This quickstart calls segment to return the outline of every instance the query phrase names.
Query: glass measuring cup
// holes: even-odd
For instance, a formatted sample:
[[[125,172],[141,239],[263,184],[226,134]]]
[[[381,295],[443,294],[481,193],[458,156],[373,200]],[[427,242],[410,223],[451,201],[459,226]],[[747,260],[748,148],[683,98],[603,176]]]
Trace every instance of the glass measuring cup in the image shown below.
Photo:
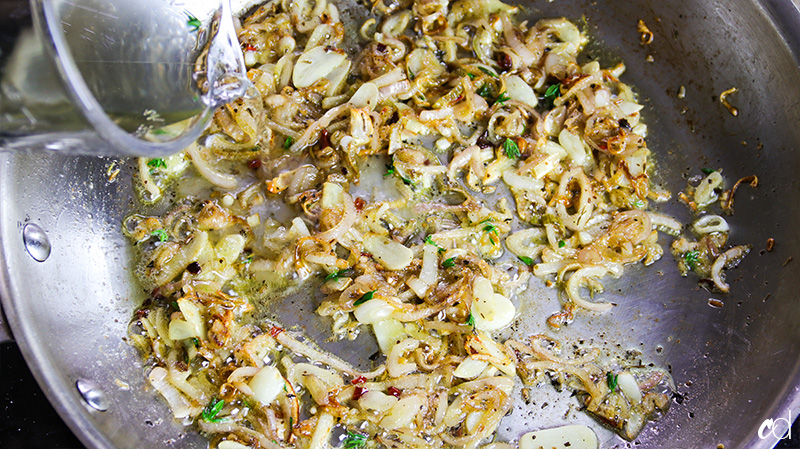
[[[243,57],[237,43],[228,0],[141,0],[124,2],[109,0],[12,0],[0,9],[0,29],[6,30],[0,36],[0,150],[46,149],[73,154],[82,154],[159,157],[180,151],[200,135],[218,106],[243,94],[247,86]]]

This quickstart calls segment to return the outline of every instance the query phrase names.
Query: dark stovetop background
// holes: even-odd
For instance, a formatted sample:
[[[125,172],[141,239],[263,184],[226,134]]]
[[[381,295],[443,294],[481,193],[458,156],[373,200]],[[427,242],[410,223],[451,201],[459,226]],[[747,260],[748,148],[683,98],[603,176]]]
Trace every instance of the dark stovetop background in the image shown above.
[[[63,422],[47,400],[30,373],[16,345],[12,343],[2,343],[0,349],[0,449],[84,449],[84,447]],[[781,442],[775,449],[800,449],[800,419],[794,423],[791,434],[792,438]]]

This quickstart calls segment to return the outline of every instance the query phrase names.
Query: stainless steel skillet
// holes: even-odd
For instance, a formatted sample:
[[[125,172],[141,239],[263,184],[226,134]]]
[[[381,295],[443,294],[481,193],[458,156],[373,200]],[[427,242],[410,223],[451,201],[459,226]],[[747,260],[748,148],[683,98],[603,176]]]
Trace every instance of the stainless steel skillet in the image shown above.
[[[652,131],[649,140],[661,166],[660,181],[675,194],[703,167],[722,168],[728,181],[756,173],[761,181],[757,189],[744,188],[737,192],[731,240],[755,245],[752,254],[729,275],[733,292],[727,296],[710,295],[691,278],[680,278],[669,255],[649,269],[635,269],[607,290],[605,298],[620,305],[611,314],[580,317],[570,332],[597,342],[641,351],[643,359],[670,366],[683,398],[666,417],[649,427],[637,440],[643,448],[693,448],[697,447],[770,448],[778,438],[759,429],[766,418],[795,418],[800,411],[800,310],[796,305],[800,279],[800,243],[795,227],[800,221],[800,187],[796,174],[800,168],[800,4],[788,1],[561,1],[524,3],[531,18],[563,15],[576,20],[585,16],[590,33],[599,44],[592,44],[587,53],[608,61],[623,57],[628,69],[624,79],[635,85],[647,105],[644,113]],[[131,253],[118,228],[133,199],[130,162],[104,159],[62,157],[54,154],[0,154],[0,228],[2,304],[15,337],[48,397],[87,446],[96,448],[205,447],[205,440],[173,421],[165,404],[145,385],[140,358],[123,340],[132,311],[142,297],[130,274]],[[529,430],[561,423],[569,402],[554,402],[545,387],[535,405],[516,409],[500,429],[502,437],[514,438]],[[532,314],[546,316],[558,308],[556,293],[533,282],[529,291]],[[23,241],[36,224],[48,237],[53,250],[44,262],[33,260]],[[641,46],[635,24],[641,18],[656,35],[651,45]],[[737,118],[719,103],[719,94],[734,86],[740,91],[729,98],[739,111]],[[662,209],[687,222],[690,217],[685,207],[674,199]],[[543,331],[544,319],[526,320],[519,333]],[[625,443],[605,433],[603,447],[625,447]],[[570,413],[568,420],[593,422],[580,413]],[[722,309],[708,306],[711,297],[724,301]],[[110,183],[109,167],[123,171]],[[319,331],[312,320],[305,323],[310,334]],[[776,241],[772,252],[765,249],[769,237]],[[294,304],[307,313],[314,304]],[[684,85],[685,98],[676,95]]]

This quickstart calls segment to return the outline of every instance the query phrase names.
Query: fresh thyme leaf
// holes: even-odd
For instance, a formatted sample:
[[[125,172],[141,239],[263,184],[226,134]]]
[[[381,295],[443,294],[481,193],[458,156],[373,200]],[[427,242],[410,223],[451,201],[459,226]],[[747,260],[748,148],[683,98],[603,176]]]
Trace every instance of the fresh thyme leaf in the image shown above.
[[[452,257],[447,259],[442,262],[442,267],[447,268],[453,267],[455,264],[455,257]]]
[[[191,14],[187,12],[187,18],[188,16],[187,24],[191,29],[192,27],[192,31],[196,31],[202,26],[202,22]]]
[[[151,159],[147,162],[147,166],[153,168],[153,169],[160,168],[164,168],[164,170],[167,166],[165,160],[162,158],[153,158],[155,159]]]
[[[200,343],[200,340],[198,338],[194,337],[191,340],[193,345],[196,347],[199,347]]]
[[[476,93],[487,100],[490,99],[492,93],[492,89],[490,85],[488,84],[484,84],[476,90]]]
[[[480,224],[484,224],[483,231],[489,233],[493,233],[497,236],[499,236],[498,230],[496,225],[490,222],[488,218],[479,223]]]
[[[472,327],[476,326],[475,325],[474,317],[472,313],[470,311],[466,324]]]
[[[291,137],[286,137],[284,141],[283,146],[284,150],[289,150],[292,145],[293,145],[294,141],[295,140]]]
[[[607,376],[607,384],[609,389],[613,392],[616,390],[618,382],[618,374],[614,374],[608,371]]]
[[[220,422],[225,418],[217,418],[217,416],[225,406],[225,401],[218,399],[215,396],[203,410],[201,416],[204,421],[215,423]]]
[[[366,293],[360,298],[354,302],[354,306],[358,306],[374,298],[375,289]]]
[[[366,445],[367,439],[367,435],[359,433],[353,432],[348,432],[346,437],[343,442],[343,447],[346,449],[358,449],[362,448]]]
[[[707,175],[712,173],[716,171],[716,170],[709,168],[701,168],[701,171],[705,174]]]
[[[558,247],[560,248],[564,248],[566,246],[566,242],[563,240],[559,240],[558,243]]]
[[[495,100],[495,104],[502,104],[507,101],[511,99],[510,98],[507,93],[508,92],[502,91],[499,95],[497,99]]]
[[[162,229],[159,229],[152,232],[151,235],[157,237],[160,242],[166,242],[169,238],[169,237],[166,231]]]
[[[526,265],[531,266],[534,264],[534,260],[531,258],[527,256],[518,256],[521,261],[526,264]]]
[[[340,277],[346,277],[353,273],[351,269],[346,269],[344,270],[336,270],[325,277],[325,281],[331,280],[335,280],[339,278]]]
[[[559,95],[561,84],[554,84],[550,86],[549,86],[545,93],[544,98],[545,101],[551,102],[555,100]]]
[[[692,269],[695,269],[697,265],[699,255],[699,251],[689,251],[684,254],[684,260],[687,265]]]
[[[487,68],[482,66],[478,66],[479,69],[486,74],[494,78],[498,78],[498,75],[491,70]]]
[[[445,252],[445,249],[439,245],[434,241],[430,235],[427,235],[425,239],[425,243],[432,245],[437,248],[438,252],[441,253]]]
[[[503,149],[507,157],[511,159],[515,159],[520,157],[521,153],[519,148],[515,142],[511,138],[506,138],[503,144]]]
[[[383,177],[385,177],[393,175],[395,172],[395,170],[393,164],[386,164],[386,168],[387,170]]]

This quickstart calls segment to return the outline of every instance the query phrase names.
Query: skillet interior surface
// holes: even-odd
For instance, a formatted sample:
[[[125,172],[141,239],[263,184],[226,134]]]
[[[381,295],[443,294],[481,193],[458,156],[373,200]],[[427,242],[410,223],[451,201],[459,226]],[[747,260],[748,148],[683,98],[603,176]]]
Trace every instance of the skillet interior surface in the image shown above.
[[[649,269],[631,268],[619,282],[607,284],[603,298],[619,305],[606,315],[581,314],[560,338],[570,341],[587,338],[601,347],[639,350],[643,359],[671,369],[683,400],[638,437],[638,448],[709,447],[741,448],[772,447],[776,439],[759,439],[757,429],[766,418],[795,417],[800,405],[800,325],[800,309],[795,304],[800,278],[793,256],[800,256],[800,240],[792,226],[800,221],[800,187],[795,174],[800,168],[800,74],[796,53],[800,48],[800,11],[792,2],[623,2],[600,0],[525,3],[526,13],[532,19],[562,15],[585,24],[593,41],[585,52],[607,64],[623,59],[628,69],[622,80],[632,84],[645,102],[644,117],[650,128],[649,143],[660,166],[657,180],[674,195],[660,210],[688,223],[692,218],[687,208],[677,200],[677,194],[702,167],[721,168],[728,183],[755,173],[760,181],[758,189],[742,188],[737,194],[730,241],[753,244],[753,252],[727,276],[732,287],[729,295],[711,294],[697,286],[696,278],[681,278],[669,253]],[[173,421],[167,407],[146,384],[138,354],[123,341],[131,314],[144,296],[131,277],[132,252],[120,232],[121,219],[133,208],[132,162],[42,154],[0,154],[0,242],[3,251],[2,302],[15,336],[45,393],[85,445],[96,448],[207,447],[203,437]],[[503,439],[516,439],[527,431],[570,422],[587,423],[597,430],[602,427],[584,414],[572,410],[575,403],[544,386],[534,390],[534,404],[517,403],[498,431]],[[513,331],[520,335],[547,331],[544,319],[559,308],[557,292],[535,279],[520,299],[529,310]],[[43,228],[52,244],[52,253],[43,263],[32,260],[23,243],[23,230],[29,222]],[[79,379],[91,381],[107,400],[108,410],[101,412],[85,404],[75,386]],[[294,307],[274,308],[286,319],[314,310],[314,296],[302,303],[298,296],[286,299]],[[734,86],[740,90],[730,99],[740,112],[736,118],[719,103],[719,94]],[[651,45],[641,46],[635,24],[642,18],[656,35]],[[326,322],[312,318],[300,323],[310,335],[322,335]],[[601,429],[601,447],[626,447],[628,443]],[[354,344],[325,343],[322,347],[351,351]],[[708,298],[722,299],[724,307],[709,308]],[[364,363],[355,350],[342,358]],[[765,251],[768,238],[776,240],[773,252]],[[108,177],[115,169],[122,170],[111,182]],[[375,345],[363,338],[354,345]],[[685,97],[678,98],[679,87],[685,86]]]

